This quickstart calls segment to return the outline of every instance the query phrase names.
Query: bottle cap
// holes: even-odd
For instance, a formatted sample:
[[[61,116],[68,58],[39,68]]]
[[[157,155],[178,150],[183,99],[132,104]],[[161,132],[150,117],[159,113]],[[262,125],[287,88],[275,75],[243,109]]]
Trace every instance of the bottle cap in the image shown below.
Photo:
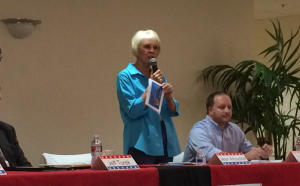
[[[204,150],[202,149],[198,149],[198,152],[202,152]]]

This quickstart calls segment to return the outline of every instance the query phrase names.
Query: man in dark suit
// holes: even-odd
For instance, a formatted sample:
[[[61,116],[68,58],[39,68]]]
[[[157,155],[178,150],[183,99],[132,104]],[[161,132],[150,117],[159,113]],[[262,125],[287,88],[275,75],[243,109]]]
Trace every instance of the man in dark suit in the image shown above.
[[[23,166],[30,167],[32,166],[30,162],[26,159],[22,150],[19,145],[14,127],[1,121],[0,122],[0,159],[2,159],[1,163],[3,167],[7,167],[7,163],[3,164],[3,160],[8,162],[10,167]]]
[[[21,166],[31,167],[32,166],[30,162],[26,159],[22,150],[19,145],[14,127],[1,121],[0,122],[0,162],[3,167],[7,167],[8,166],[12,167]],[[1,85],[0,87],[0,102],[1,100]],[[0,49],[0,62],[1,60],[1,47]]]

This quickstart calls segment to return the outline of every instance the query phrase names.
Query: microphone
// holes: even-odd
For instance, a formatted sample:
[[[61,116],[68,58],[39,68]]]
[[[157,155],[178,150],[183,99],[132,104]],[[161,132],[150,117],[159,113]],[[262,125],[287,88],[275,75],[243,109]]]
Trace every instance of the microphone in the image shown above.
[[[155,58],[151,58],[150,61],[150,66],[152,69],[154,74],[158,69],[157,64],[157,60]]]

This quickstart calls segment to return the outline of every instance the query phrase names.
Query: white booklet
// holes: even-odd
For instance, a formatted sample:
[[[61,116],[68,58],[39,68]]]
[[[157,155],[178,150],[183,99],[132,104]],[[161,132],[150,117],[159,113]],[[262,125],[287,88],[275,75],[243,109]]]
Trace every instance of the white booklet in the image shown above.
[[[162,85],[156,82],[149,78],[149,81],[147,91],[147,95],[145,104],[154,110],[158,113],[160,114],[164,93],[163,95]]]

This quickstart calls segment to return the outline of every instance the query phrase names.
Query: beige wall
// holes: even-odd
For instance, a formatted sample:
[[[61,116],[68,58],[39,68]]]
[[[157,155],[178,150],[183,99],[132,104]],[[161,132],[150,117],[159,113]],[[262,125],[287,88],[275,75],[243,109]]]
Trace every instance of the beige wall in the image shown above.
[[[43,0],[39,1],[31,0],[18,0],[12,1],[0,0],[0,18],[20,17],[37,18],[43,21],[29,37],[21,40],[11,38],[4,24],[0,23],[0,42],[3,52],[3,59],[0,65],[0,84],[2,88],[2,100],[0,108],[0,119],[16,127],[20,143],[28,158],[34,165],[38,164],[42,152],[65,154],[85,153],[90,151],[90,144],[93,134],[100,134],[104,149],[115,149],[117,153],[122,153],[122,137],[123,125],[120,115],[116,95],[115,80],[117,73],[126,67],[128,63],[135,60],[131,53],[130,44],[131,38],[136,31],[142,29],[152,29],[157,31],[162,41],[162,52],[158,59],[158,65],[168,80],[175,88],[174,96],[180,103],[181,116],[174,119],[182,150],[184,150],[188,133],[194,123],[205,117],[205,101],[208,94],[214,90],[211,86],[196,83],[196,73],[207,66],[215,64],[234,64],[245,59],[253,59],[252,45],[254,25],[252,0],[225,0],[176,1],[170,0],[161,1],[121,0],[110,1],[90,0],[71,0],[57,1]]]
[[[270,20],[259,20],[255,21],[255,46],[254,50],[256,54],[258,54],[268,47],[275,44],[271,37],[269,36],[265,30],[266,29],[273,33],[273,28],[272,24]],[[285,17],[277,19],[280,21],[281,28],[283,32],[285,41],[286,41],[290,38],[291,30],[295,33],[300,25],[300,16],[294,16],[290,17]],[[287,113],[288,109],[296,107],[294,103],[291,108],[289,105],[290,96],[289,94],[285,96],[283,110]],[[270,58],[270,57],[263,58],[263,56],[257,56],[256,58],[257,60],[266,64],[269,65],[268,62]],[[287,155],[292,149],[292,141],[288,141],[287,151]],[[298,43],[300,40],[300,35],[298,35],[295,40],[294,44],[291,48],[295,47]],[[300,66],[300,62],[298,61],[295,66],[295,68]],[[272,21],[277,22],[277,20],[275,19],[271,19]],[[297,76],[300,77],[300,73],[298,73]],[[294,112],[290,113],[294,115]]]

